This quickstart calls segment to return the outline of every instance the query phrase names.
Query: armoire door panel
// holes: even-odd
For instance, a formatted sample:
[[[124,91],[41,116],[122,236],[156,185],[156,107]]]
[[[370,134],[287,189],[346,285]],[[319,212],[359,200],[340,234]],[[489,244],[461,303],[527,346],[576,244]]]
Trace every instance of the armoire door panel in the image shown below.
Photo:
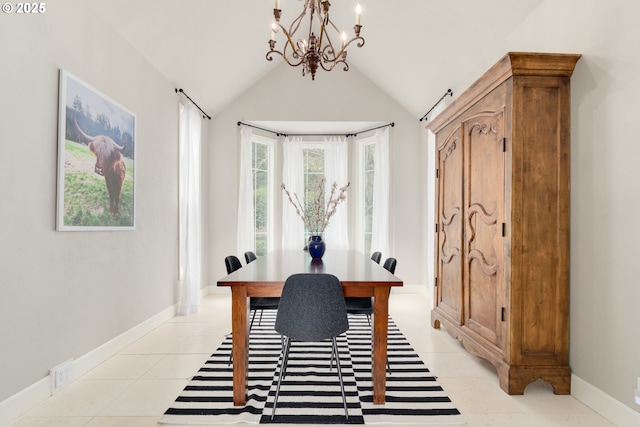
[[[439,277],[437,307],[449,316],[460,325],[462,320],[462,290],[461,286],[463,267],[463,241],[462,236],[463,230],[462,201],[462,163],[463,159],[461,135],[458,129],[442,144],[438,152],[439,175],[438,182],[438,231],[437,236],[438,242],[437,277]]]
[[[502,229],[504,198],[504,191],[503,111],[480,113],[463,122],[465,141],[465,163],[466,175],[464,198],[465,220],[465,274],[464,278],[465,310],[465,322],[468,327],[495,345],[500,346],[502,342],[501,319],[501,309],[504,305],[504,286],[501,273],[504,261],[502,257]]]

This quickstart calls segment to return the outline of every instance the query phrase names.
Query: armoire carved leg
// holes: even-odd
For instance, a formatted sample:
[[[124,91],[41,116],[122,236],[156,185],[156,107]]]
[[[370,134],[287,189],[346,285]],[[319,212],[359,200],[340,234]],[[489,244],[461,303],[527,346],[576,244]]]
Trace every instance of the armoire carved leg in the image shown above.
[[[571,388],[571,370],[567,367],[537,367],[533,366],[525,367],[511,366],[504,371],[498,370],[498,374],[501,388],[510,395],[522,395],[527,386],[538,379],[541,379],[552,386],[556,395],[566,395],[570,394]]]

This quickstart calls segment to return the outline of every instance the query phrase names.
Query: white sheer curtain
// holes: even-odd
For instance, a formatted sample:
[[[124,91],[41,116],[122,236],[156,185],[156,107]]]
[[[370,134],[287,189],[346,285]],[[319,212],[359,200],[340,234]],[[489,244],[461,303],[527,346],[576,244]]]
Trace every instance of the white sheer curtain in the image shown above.
[[[326,180],[325,194],[328,201],[332,184],[336,182],[339,188],[347,184],[348,180],[348,145],[346,137],[329,137],[324,139],[325,176]],[[348,198],[340,204],[324,233],[323,239],[329,248],[334,249],[349,249],[348,222]]]
[[[255,252],[255,231],[254,208],[253,180],[252,157],[252,128],[241,124],[240,133],[240,167],[239,190],[238,208],[237,235],[237,249],[238,253],[243,253],[250,250]]]
[[[283,142],[283,182],[293,198],[295,193],[299,195],[301,201],[304,202],[303,159],[303,151],[301,138],[297,137],[290,138],[286,137]],[[304,246],[304,226],[303,222],[297,215],[294,208],[283,191],[282,222],[282,250],[301,250]]]
[[[372,232],[371,251],[381,251],[385,257],[390,256],[389,231],[389,181],[390,177],[389,170],[389,127],[377,131],[374,136],[375,141],[374,158],[373,210],[372,217]]]
[[[180,256],[180,279],[182,286],[182,298],[179,308],[179,314],[197,313],[198,309],[201,283],[201,218],[200,210],[201,206],[201,121],[200,114],[190,102],[180,103],[179,132],[179,186]]]

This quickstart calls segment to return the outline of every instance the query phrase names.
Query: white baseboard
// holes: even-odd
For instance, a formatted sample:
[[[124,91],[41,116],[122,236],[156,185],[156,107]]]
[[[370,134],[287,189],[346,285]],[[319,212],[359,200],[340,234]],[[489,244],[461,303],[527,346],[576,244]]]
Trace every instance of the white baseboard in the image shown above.
[[[582,379],[572,374],[571,383],[571,395],[619,427],[635,427],[640,426],[640,414]]]
[[[51,396],[51,382],[48,376],[47,376],[10,397],[0,403],[0,426],[5,426],[16,419],[39,403]]]
[[[175,316],[178,306],[174,305],[161,312],[75,360],[72,369],[73,375],[72,382],[103,362]],[[0,403],[0,426],[4,426],[20,417],[24,413],[51,396],[51,379],[47,376],[10,397]]]

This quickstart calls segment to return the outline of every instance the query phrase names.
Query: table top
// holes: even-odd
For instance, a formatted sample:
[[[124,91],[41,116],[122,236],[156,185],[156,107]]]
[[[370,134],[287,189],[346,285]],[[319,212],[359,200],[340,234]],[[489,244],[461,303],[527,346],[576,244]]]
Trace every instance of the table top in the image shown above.
[[[300,273],[327,273],[335,275],[345,285],[352,284],[362,286],[370,285],[403,286],[403,281],[360,252],[353,250],[327,250],[321,260],[313,260],[307,252],[302,250],[294,251],[274,251],[246,265],[232,273],[218,280],[217,286],[230,286],[242,284],[258,285],[283,284],[290,275]]]

